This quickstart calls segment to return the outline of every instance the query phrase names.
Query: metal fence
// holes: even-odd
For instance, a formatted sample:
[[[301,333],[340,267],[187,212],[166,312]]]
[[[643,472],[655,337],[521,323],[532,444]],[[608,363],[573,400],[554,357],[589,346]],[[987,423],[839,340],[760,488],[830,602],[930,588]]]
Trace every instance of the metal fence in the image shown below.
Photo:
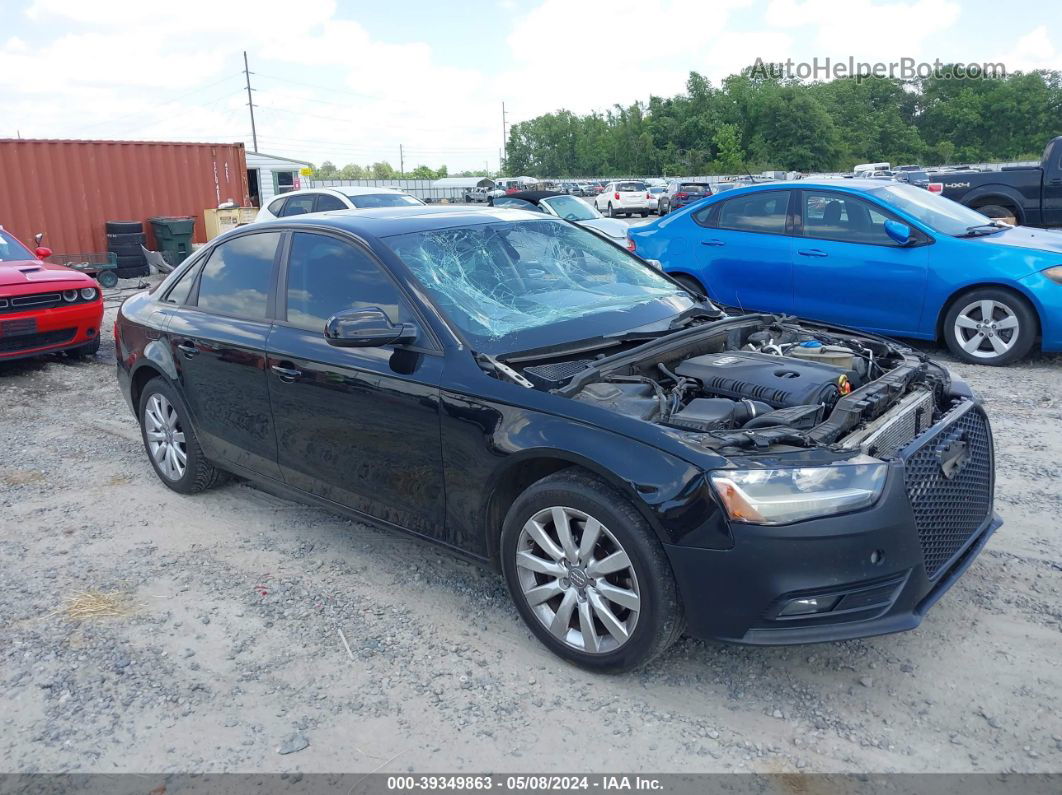
[[[445,200],[451,202],[463,202],[466,195],[470,193],[472,188],[461,188],[457,187],[443,188],[432,188],[434,180],[414,179],[305,179],[302,187],[309,188],[350,186],[391,188],[401,190],[425,201],[436,202]]]

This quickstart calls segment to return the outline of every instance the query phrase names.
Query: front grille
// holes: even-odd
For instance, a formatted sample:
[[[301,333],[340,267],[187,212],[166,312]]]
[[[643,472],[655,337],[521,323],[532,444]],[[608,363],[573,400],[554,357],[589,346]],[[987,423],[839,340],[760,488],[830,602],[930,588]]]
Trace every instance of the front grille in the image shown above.
[[[990,426],[982,410],[973,403],[965,403],[954,411],[920,440],[914,451],[905,451],[905,486],[912,509],[928,576],[935,579],[985,521],[991,511],[994,476],[993,449]]]
[[[9,353],[61,344],[72,339],[76,332],[76,328],[70,328],[51,331],[0,337],[0,353]]]
[[[28,310],[53,308],[63,303],[61,293],[53,292],[37,294],[17,296],[0,301],[0,312],[23,312]]]

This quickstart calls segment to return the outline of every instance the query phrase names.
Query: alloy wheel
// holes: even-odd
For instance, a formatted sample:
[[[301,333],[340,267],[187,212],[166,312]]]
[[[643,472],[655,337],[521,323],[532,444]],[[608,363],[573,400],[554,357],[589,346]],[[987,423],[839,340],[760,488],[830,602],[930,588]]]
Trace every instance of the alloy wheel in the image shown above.
[[[977,358],[993,358],[1004,355],[1012,349],[1017,342],[1021,332],[1019,320],[1013,310],[1004,303],[989,299],[982,299],[968,304],[957,315],[954,323],[953,332],[956,340],[961,348],[970,355]]]
[[[598,520],[586,513],[573,508],[554,506],[536,512],[523,526],[516,547],[516,566],[522,595],[538,620],[557,638],[573,649],[592,654],[601,654],[614,651],[629,641],[637,624],[641,603],[638,580],[631,560],[615,536]]]
[[[174,481],[180,480],[184,476],[187,466],[187,451],[184,433],[177,410],[161,393],[154,393],[147,401],[144,411],[144,429],[148,450],[161,474],[169,480]]]

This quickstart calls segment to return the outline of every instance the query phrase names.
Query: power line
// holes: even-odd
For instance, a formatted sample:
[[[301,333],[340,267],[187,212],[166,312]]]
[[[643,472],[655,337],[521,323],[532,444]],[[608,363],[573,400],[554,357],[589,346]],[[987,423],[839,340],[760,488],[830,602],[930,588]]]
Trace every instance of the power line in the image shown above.
[[[240,73],[229,74],[213,82],[197,87],[160,101],[154,101],[153,105],[163,104],[176,101],[195,93],[211,88],[235,77],[238,77]],[[85,125],[79,125],[80,130],[90,129],[109,124],[136,116],[141,115],[142,111],[134,111],[118,116],[109,118],[103,121]]]

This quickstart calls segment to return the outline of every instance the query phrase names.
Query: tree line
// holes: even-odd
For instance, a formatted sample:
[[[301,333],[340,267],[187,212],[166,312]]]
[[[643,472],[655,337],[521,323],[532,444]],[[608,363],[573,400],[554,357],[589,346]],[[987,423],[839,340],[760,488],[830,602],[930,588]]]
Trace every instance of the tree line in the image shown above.
[[[669,98],[650,96],[649,101],[580,116],[564,109],[512,125],[507,141],[505,174],[546,177],[583,176],[734,174],[772,169],[803,172],[846,171],[861,162],[936,165],[972,162],[1038,159],[1048,139],[1062,133],[1062,71],[1015,72],[999,79],[958,79],[946,68],[932,77],[910,81],[881,77],[854,77],[811,83],[769,76],[750,67],[714,86],[702,75],[691,71],[684,93]]]
[[[320,166],[312,166],[315,179],[413,179],[434,180],[449,176],[472,177],[488,176],[486,171],[464,171],[450,175],[445,164],[436,169],[423,165],[419,165],[411,171],[402,172],[396,169],[387,161],[380,161],[364,166],[351,162],[339,168],[333,162],[325,160]]]

